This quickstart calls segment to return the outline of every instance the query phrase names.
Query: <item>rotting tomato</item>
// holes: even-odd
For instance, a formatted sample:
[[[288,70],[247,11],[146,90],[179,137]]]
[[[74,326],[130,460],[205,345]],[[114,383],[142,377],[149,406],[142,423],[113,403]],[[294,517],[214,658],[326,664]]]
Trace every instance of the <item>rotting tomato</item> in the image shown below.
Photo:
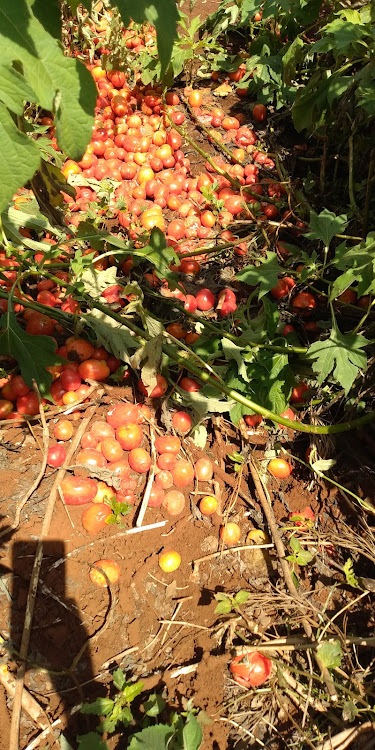
[[[67,505],[81,505],[89,503],[95,498],[97,491],[97,482],[91,478],[77,477],[68,474],[63,480],[61,484],[61,490],[64,500]]]
[[[178,515],[184,510],[185,506],[185,498],[182,492],[175,490],[171,490],[165,494],[163,500],[163,505],[169,514],[173,516]]]
[[[238,543],[241,537],[241,528],[237,523],[233,522],[228,522],[227,524],[220,527],[220,539],[227,545],[234,545]]]
[[[234,680],[240,685],[246,688],[261,686],[269,677],[271,672],[272,664],[271,660],[259,652],[255,651],[250,653],[240,654],[234,657],[230,663],[229,668]]]
[[[315,515],[311,507],[308,506],[303,509],[304,510],[291,512],[289,515],[289,520],[295,524],[301,531],[306,531],[311,528],[315,519]]]
[[[159,471],[156,475],[155,480],[155,484],[160,487],[164,490],[169,489],[173,486],[173,478],[171,472],[167,470]]]
[[[267,467],[270,474],[275,477],[280,479],[288,477],[292,472],[292,466],[284,459],[279,458],[271,459]]]
[[[108,587],[108,581],[110,585],[112,585],[118,582],[121,572],[120,565],[111,559],[103,559],[95,562],[92,567],[89,574],[91,581],[96,585],[104,588]]]
[[[89,534],[96,534],[107,525],[106,521],[112,514],[111,510],[107,504],[103,503],[95,503],[86,508],[82,515],[81,521],[84,528]]]

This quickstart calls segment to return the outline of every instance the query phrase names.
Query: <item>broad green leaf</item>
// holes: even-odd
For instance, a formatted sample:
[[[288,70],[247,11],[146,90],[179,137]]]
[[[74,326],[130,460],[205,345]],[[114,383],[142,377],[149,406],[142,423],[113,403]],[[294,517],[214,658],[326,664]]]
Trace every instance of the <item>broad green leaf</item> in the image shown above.
[[[310,231],[304,235],[306,237],[313,240],[321,240],[324,244],[325,247],[329,247],[331,241],[336,234],[342,234],[348,223],[347,215],[337,215],[327,209],[323,209],[318,216],[315,211],[311,211],[310,218]]]
[[[113,683],[116,688],[121,691],[123,689],[126,682],[126,677],[123,671],[119,668],[113,672],[112,677]]]
[[[331,375],[344,389],[347,395],[359,371],[366,369],[367,359],[367,355],[362,349],[368,342],[364,336],[357,334],[342,334],[334,324],[329,338],[325,340],[316,341],[308,348],[308,356],[314,360],[313,365],[313,369],[317,376],[318,383],[321,384]]]
[[[153,717],[153,718],[160,715],[164,709],[166,705],[166,701],[158,694],[154,693],[148,696],[148,700],[143,703],[143,707],[147,716]]]
[[[11,205],[3,212],[1,217],[4,228],[10,239],[19,241],[25,244],[25,238],[17,232],[20,227],[24,227],[37,230],[39,232],[42,230],[50,232],[58,236],[60,235],[59,230],[52,226],[46,217],[41,212],[37,201],[34,197],[28,201],[22,204],[22,208],[17,209]],[[42,247],[47,250],[45,243],[36,243]]]
[[[94,714],[100,716],[106,715],[112,710],[114,705],[114,701],[110,699],[106,698],[99,698],[94,701],[90,703],[84,703],[80,709],[81,713],[86,714]]]
[[[0,186],[0,213],[6,208],[14,193],[29,180],[32,178],[40,163],[40,153],[38,148],[34,142],[30,140],[27,136],[19,131],[5,106],[0,102],[0,171],[1,175]],[[1,7],[0,9],[0,27],[1,25]]]
[[[375,232],[372,232],[367,235],[366,239],[359,244],[347,249],[342,244],[337,248],[333,263],[337,269],[344,271],[344,274],[335,281],[332,288],[332,298],[336,297],[342,287],[347,288],[354,282],[358,284],[358,296],[362,296],[371,292],[375,291]]]
[[[328,35],[332,35],[334,39],[334,49],[337,54],[350,54],[353,52],[353,48],[358,50],[357,43],[365,41],[371,35],[371,31],[365,25],[360,23],[360,18],[358,13],[358,18],[354,23],[350,21],[346,21],[342,18],[338,18],[323,27],[322,32]]]
[[[244,590],[240,590],[235,596],[235,603],[239,605],[246,603],[250,595],[250,592]]]
[[[192,405],[202,419],[207,413],[223,413],[230,410],[234,403],[232,400],[228,399],[222,400],[217,397],[217,391],[210,386],[206,386],[197,392],[187,392],[177,386],[177,391],[185,402]]]
[[[284,83],[290,84],[296,73],[297,64],[302,61],[303,57],[304,43],[300,36],[296,36],[282,57]]]
[[[23,115],[24,102],[37,102],[37,96],[33,90],[28,84],[23,76],[18,71],[13,68],[9,68],[0,64],[0,101],[9,109],[17,115]]]
[[[111,351],[114,356],[129,364],[130,360],[131,352],[138,348],[140,345],[134,337],[132,333],[126,326],[126,321],[124,318],[124,323],[120,323],[104,313],[94,308],[90,313],[87,313],[81,317],[94,332],[98,345],[102,345]]]
[[[117,720],[113,719],[112,716],[110,716],[105,718],[98,724],[97,729],[100,733],[112,733],[116,730]]]
[[[48,3],[44,0],[26,0],[33,14],[38,20],[49,34],[59,40],[61,36],[61,10],[59,0],[48,0]],[[73,0],[68,4],[72,7]]]
[[[174,729],[168,725],[159,724],[142,730],[142,731],[132,735],[130,742],[128,746],[128,750],[167,750],[169,742],[174,733]]]
[[[126,701],[130,703],[143,691],[144,687],[144,683],[140,681],[138,682],[125,685],[127,686],[123,690],[123,694]]]
[[[178,258],[172,247],[167,246],[165,235],[158,227],[152,227],[149,243],[147,246],[132,252],[139,257],[146,259],[154,265],[159,276],[173,282],[177,285],[178,279],[175,273],[171,272],[169,267],[172,263],[179,264]]]
[[[140,348],[137,351],[133,356],[130,363],[134,369],[141,369],[141,379],[150,394],[157,384],[157,375],[160,374],[163,353],[162,348],[163,338],[162,334],[160,334],[149,341],[148,341]]]
[[[341,645],[339,641],[334,641],[332,642],[327,642],[320,644],[317,651],[319,658],[325,668],[332,669],[341,666],[342,654],[342,650]]]
[[[103,741],[99,735],[95,732],[90,732],[88,733],[77,737],[78,744],[78,750],[109,750],[107,743]]]
[[[64,360],[55,353],[56,344],[53,338],[49,336],[28,334],[18,325],[11,301],[9,300],[7,312],[0,319],[0,353],[14,357],[18,363],[25,382],[32,388],[35,379],[42,397],[49,396],[49,392],[52,381],[52,375],[47,371],[46,367],[63,364]]]
[[[89,294],[94,299],[99,299],[101,296],[103,291],[109,286],[116,284],[116,277],[117,269],[115,266],[111,266],[104,270],[98,272],[96,268],[92,265],[85,268],[79,280],[83,283],[85,293]]]
[[[236,362],[238,367],[238,371],[239,375],[243,378],[245,382],[249,381],[246,365],[243,359],[243,347],[237,345],[232,341],[224,337],[222,340],[222,346],[225,358],[228,362],[233,358]]]
[[[277,284],[278,276],[283,274],[284,269],[280,267],[277,259],[277,255],[273,252],[267,251],[267,256],[265,259],[261,259],[261,265],[257,266],[247,266],[235,276],[235,278],[249,285],[254,287],[260,284],[259,295],[259,300],[266,294]]]
[[[202,728],[194,714],[190,711],[182,731],[183,739],[183,744],[184,750],[198,750],[201,746],[203,738],[203,732]]]
[[[330,71],[324,71],[318,70],[311,76],[307,85],[299,89],[295,100],[292,107],[292,115],[295,128],[299,132],[305,129],[311,129],[317,126],[321,119],[328,105],[327,100],[327,94],[329,86],[329,77]]]
[[[159,57],[161,65],[161,73],[164,74],[171,57],[174,40],[177,34],[177,23],[179,16],[175,0],[157,0],[157,2],[152,2],[152,0],[137,0],[137,3],[130,0],[117,0],[112,4],[116,5],[121,15],[122,21],[126,27],[131,19],[136,23],[142,23],[146,20],[156,29],[157,35],[157,44]]]
[[[232,608],[232,604],[229,598],[225,600],[219,601],[215,608],[214,613],[217,614],[228,614],[231,612]]]

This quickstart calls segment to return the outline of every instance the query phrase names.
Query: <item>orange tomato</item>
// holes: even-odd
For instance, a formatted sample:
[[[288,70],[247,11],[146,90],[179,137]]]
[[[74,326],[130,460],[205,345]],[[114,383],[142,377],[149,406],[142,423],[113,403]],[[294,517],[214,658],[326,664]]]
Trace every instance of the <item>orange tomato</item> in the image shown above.
[[[220,538],[225,544],[230,545],[234,545],[238,543],[240,539],[241,535],[241,529],[238,524],[233,522],[228,522],[225,526],[221,526],[220,531]]]
[[[181,557],[179,553],[175,551],[166,551],[161,554],[159,558],[159,566],[163,572],[168,573],[173,572],[178,569],[181,563]]]

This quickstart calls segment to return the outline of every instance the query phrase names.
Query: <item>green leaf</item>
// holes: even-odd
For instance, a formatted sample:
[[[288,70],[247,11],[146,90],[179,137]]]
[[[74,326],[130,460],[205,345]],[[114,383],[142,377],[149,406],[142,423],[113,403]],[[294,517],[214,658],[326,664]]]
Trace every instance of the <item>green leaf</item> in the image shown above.
[[[116,283],[116,278],[117,270],[116,266],[110,266],[105,270],[98,272],[92,264],[82,272],[80,271],[83,267],[80,262],[81,260],[80,251],[76,251],[76,264],[74,268],[73,265],[74,261],[71,262],[72,269],[75,274],[79,276],[84,286],[84,291],[94,299],[98,299],[101,297],[102,293],[107,287]],[[84,260],[87,256],[83,256]]]
[[[149,243],[148,245],[134,252],[136,256],[146,259],[154,265],[159,276],[173,282],[177,285],[178,279],[177,275],[171,272],[169,266],[173,263],[178,264],[179,260],[175,252],[172,247],[167,246],[165,235],[158,227],[153,227],[151,231]]]
[[[342,334],[339,330],[336,325],[333,325],[329,339],[314,342],[308,349],[308,356],[314,360],[313,369],[317,376],[318,383],[321,384],[331,375],[344,389],[347,395],[360,369],[365,370],[367,363],[367,356],[362,348],[368,343],[366,338],[359,334]]]
[[[107,732],[108,733],[112,733],[115,731],[117,723],[117,719],[112,718],[112,716],[111,716],[104,718],[98,725],[97,730],[101,733]]]
[[[183,744],[184,750],[198,750],[201,746],[203,738],[203,732],[202,728],[194,714],[191,712],[189,712],[187,719],[182,731],[183,739]]]
[[[283,78],[285,83],[291,84],[296,72],[297,64],[303,60],[304,41],[297,35],[282,57],[283,71]]]
[[[144,687],[144,683],[140,681],[139,682],[127,684],[123,690],[123,694],[126,701],[130,703],[143,691]]]
[[[24,102],[37,102],[37,96],[33,90],[28,84],[23,76],[18,71],[13,68],[9,68],[0,64],[0,101],[9,109],[17,115],[22,115],[24,108]]]
[[[342,717],[345,722],[351,723],[357,718],[358,714],[358,710],[356,706],[353,701],[349,699],[344,703],[342,713]]]
[[[207,441],[208,436],[206,427],[201,424],[196,426],[189,436],[193,441],[196,446],[202,450],[205,448]]]
[[[100,697],[91,703],[84,703],[79,711],[84,714],[94,714],[100,716],[104,716],[108,714],[112,711],[114,705],[114,701],[110,699],[106,698],[100,698]]]
[[[235,596],[234,600],[236,604],[240,605],[246,603],[250,595],[250,592],[244,590],[240,590]]]
[[[223,413],[230,410],[230,409],[234,403],[231,399],[223,400],[216,398],[217,390],[210,386],[206,386],[197,392],[187,392],[177,386],[176,389],[184,402],[192,405],[202,419],[207,413]]]
[[[14,193],[29,180],[32,178],[40,163],[40,153],[36,144],[24,134],[19,131],[5,106],[0,102],[0,172],[1,176],[0,185],[0,213],[6,208]],[[0,24],[1,22],[1,8],[0,10]]]
[[[259,300],[272,289],[277,283],[279,275],[285,270],[280,267],[277,259],[277,255],[273,252],[267,251],[267,255],[265,259],[261,259],[261,265],[257,266],[247,266],[235,276],[235,278],[249,285],[254,287],[260,284],[259,295]]]
[[[126,682],[126,677],[123,671],[119,668],[113,672],[112,677],[113,683],[116,688],[121,691],[123,689]]]
[[[310,239],[321,240],[324,244],[325,247],[329,247],[331,241],[336,234],[342,234],[348,223],[347,215],[337,215],[325,208],[318,216],[315,211],[311,211],[310,218],[310,231],[304,235]]]
[[[174,729],[167,725],[160,724],[142,730],[142,731],[132,735],[131,740],[128,746],[128,750],[167,750],[169,742],[174,733]]]
[[[160,373],[163,353],[162,346],[164,337],[160,334],[148,341],[140,348],[137,351],[133,356],[130,363],[134,369],[139,369],[141,366],[141,379],[150,394],[157,384],[157,375]]]
[[[99,735],[95,732],[89,732],[89,733],[76,737],[79,744],[78,750],[109,750],[107,743],[103,741]]]
[[[52,226],[46,217],[40,211],[39,205],[35,198],[33,198],[26,203],[21,204],[23,208],[17,209],[11,205],[3,212],[1,217],[5,231],[9,238],[22,244],[26,244],[26,239],[19,234],[18,229],[24,227],[34,229],[38,231],[43,230],[48,231],[58,236],[61,232]],[[33,243],[42,248],[47,249],[45,243]]]
[[[231,612],[232,608],[232,604],[229,598],[226,600],[220,601],[216,606],[214,612],[216,614],[227,614]]]
[[[332,298],[336,297],[340,289],[346,289],[355,281],[358,285],[358,296],[362,296],[365,294],[375,291],[375,232],[371,232],[367,236],[365,240],[358,244],[348,249],[342,244],[337,248],[333,262],[336,268],[345,272],[334,283],[332,289]]]
[[[232,341],[224,337],[221,342],[225,358],[228,362],[232,359],[236,361],[238,368],[238,372],[245,382],[249,382],[249,379],[247,371],[246,365],[243,359],[243,347],[237,345]]]
[[[166,705],[166,701],[158,694],[154,693],[154,694],[149,695],[148,700],[143,703],[143,707],[147,716],[149,716],[153,718],[160,715],[164,709]]]
[[[140,345],[134,338],[133,334],[126,326],[126,319],[123,324],[119,322],[97,309],[92,309],[90,313],[87,313],[81,317],[93,331],[98,344],[104,346],[111,351],[114,356],[130,365],[131,352],[138,348]]]
[[[342,654],[342,650],[341,645],[339,641],[332,642],[327,642],[320,645],[317,652],[320,660],[325,668],[332,669],[341,666]]]
[[[179,17],[175,0],[157,0],[157,2],[153,2],[149,0],[137,0],[137,2],[132,2],[129,0],[116,0],[113,4],[117,6],[123,22],[127,27],[131,18],[136,23],[142,23],[146,20],[156,29],[157,35],[157,44],[159,57],[161,65],[161,73],[164,74],[172,54],[173,44],[177,34],[177,22]]]
[[[358,580],[354,572],[353,563],[352,559],[348,558],[343,567],[343,571],[344,571],[347,583],[354,588],[362,588],[359,584]]]
[[[41,396],[48,397],[53,376],[44,368],[65,363],[62,358],[55,354],[56,343],[52,337],[43,335],[31,335],[27,333],[18,325],[11,300],[9,300],[7,313],[0,318],[0,353],[14,357],[18,363],[23,377],[28,386],[33,389],[33,379],[37,383]]]

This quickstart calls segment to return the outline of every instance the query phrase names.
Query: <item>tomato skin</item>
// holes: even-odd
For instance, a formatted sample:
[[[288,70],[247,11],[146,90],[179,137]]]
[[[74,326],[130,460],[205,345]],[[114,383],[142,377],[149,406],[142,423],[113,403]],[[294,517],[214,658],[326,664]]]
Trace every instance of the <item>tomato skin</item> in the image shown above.
[[[220,539],[227,545],[233,545],[238,543],[241,537],[241,529],[238,524],[234,522],[230,522],[223,526],[220,527]]]
[[[88,379],[93,380],[100,382],[106,380],[110,374],[110,370],[105,360],[88,359],[80,364],[78,371],[79,374],[84,381]]]
[[[149,394],[146,387],[140,379],[138,382],[138,389],[143,395],[148,396],[152,398],[157,398],[163,396],[168,388],[168,384],[163,375],[157,374],[156,379],[157,377],[157,384]]]
[[[165,551],[160,555],[159,560],[159,566],[163,572],[167,573],[174,572],[180,566],[181,562],[181,557],[179,553],[175,551]]]
[[[267,111],[265,105],[261,104],[256,104],[253,108],[252,114],[253,118],[256,122],[264,122],[267,116]]]
[[[205,458],[200,458],[202,459],[198,459],[194,466],[194,471],[196,479],[200,481],[207,481],[212,479],[213,473],[213,464],[209,459]]]
[[[200,390],[202,386],[195,380],[193,378],[187,377],[183,377],[179,382],[180,387],[184,390],[188,392],[196,392]]]
[[[188,413],[184,411],[180,411],[174,413],[172,417],[172,424],[175,430],[177,430],[183,433],[187,433],[191,429],[192,421]]]
[[[199,509],[202,514],[208,517],[212,515],[217,511],[218,507],[218,502],[217,498],[213,496],[209,495],[202,497],[199,503]]]
[[[182,492],[180,492],[177,490],[171,490],[166,493],[163,499],[163,505],[169,514],[173,516],[178,515],[184,510],[185,506],[185,498]]]
[[[292,472],[292,467],[286,460],[279,458],[271,459],[268,465],[268,470],[271,475],[277,478],[287,478]]]
[[[158,436],[155,441],[155,447],[158,453],[161,454],[169,453],[178,454],[181,448],[181,442],[179,438],[170,434],[165,436]]]
[[[66,458],[66,449],[64,445],[57,443],[57,444],[49,447],[47,454],[47,463],[50,467],[57,468],[61,466],[64,462]]]
[[[109,587],[107,581],[101,570],[103,570],[107,577],[111,585],[116,584],[120,577],[121,569],[117,562],[110,559],[103,559],[95,562],[89,573],[91,581],[96,585],[103,588]],[[98,570],[94,569],[98,567]]]
[[[103,503],[96,503],[91,505],[83,512],[81,520],[83,526],[86,531],[91,534],[97,534],[100,530],[106,526],[106,519],[110,517],[112,513],[108,505]]]
[[[171,470],[173,481],[176,487],[184,487],[188,485],[193,481],[194,477],[194,468],[186,459],[182,459],[177,461],[175,465]]]
[[[96,438],[98,442],[107,438],[111,438],[115,437],[115,432],[114,428],[109,425],[108,423],[103,420],[96,420],[91,426],[89,434]]]
[[[136,449],[140,447],[142,443],[144,435],[143,436],[143,431],[139,424],[133,423],[128,423],[119,427],[116,431],[116,436],[117,440],[121,447],[125,450],[131,450]]]
[[[175,466],[177,461],[177,457],[175,453],[165,453],[158,456],[157,462],[157,467],[162,471],[171,471]]]
[[[73,433],[73,427],[72,423],[68,420],[61,420],[54,426],[53,433],[55,438],[60,441],[67,441],[72,437]]]
[[[109,425],[116,430],[121,426],[130,423],[139,423],[140,420],[138,408],[135,404],[124,402],[126,403],[121,403],[113,407],[107,412],[106,419]]]
[[[231,660],[229,667],[231,673],[235,681],[242,686],[247,688],[256,687],[264,683],[269,677],[271,672],[272,664],[271,660],[259,652],[252,652],[247,654],[239,654]]]
[[[138,473],[142,474],[148,472],[150,468],[151,464],[151,456],[143,448],[137,448],[130,451],[128,459],[130,468],[131,468]]]
[[[281,299],[289,294],[291,290],[295,285],[294,280],[290,277],[285,277],[278,280],[276,286],[271,289],[272,296],[276,299]]]
[[[196,296],[196,300],[198,309],[202,311],[206,311],[210,310],[214,307],[215,303],[215,297],[209,289],[205,288],[199,291]]]
[[[33,416],[39,413],[39,404],[37,394],[31,391],[25,395],[18,397],[16,403],[16,408],[18,413]]]
[[[155,484],[160,487],[164,490],[169,489],[173,486],[173,478],[171,472],[167,470],[159,471],[156,475],[155,480]]]
[[[263,417],[259,414],[255,414],[251,415],[245,415],[244,418],[245,423],[250,427],[255,427],[259,425],[263,420]]]
[[[147,503],[148,507],[160,507],[163,503],[165,494],[163,488],[154,482],[151,486],[149,498]]]
[[[305,383],[301,382],[293,388],[290,400],[291,403],[299,403],[303,401],[303,395],[305,392],[310,390],[309,386]]]
[[[107,462],[104,456],[100,451],[93,449],[87,448],[80,451],[76,457],[77,464],[83,465],[88,467],[97,468],[106,468]]]
[[[300,313],[315,309],[317,305],[316,298],[309,292],[301,292],[295,296],[292,301],[292,307],[295,311]]]
[[[119,441],[114,438],[106,438],[100,442],[100,449],[102,453],[106,460],[112,462],[121,460],[123,456],[123,450],[121,445]]]
[[[61,484],[61,489],[64,501],[67,505],[81,505],[86,504],[92,501],[96,495],[97,491],[97,482],[91,478],[76,477],[72,475],[68,475],[63,480]]]

